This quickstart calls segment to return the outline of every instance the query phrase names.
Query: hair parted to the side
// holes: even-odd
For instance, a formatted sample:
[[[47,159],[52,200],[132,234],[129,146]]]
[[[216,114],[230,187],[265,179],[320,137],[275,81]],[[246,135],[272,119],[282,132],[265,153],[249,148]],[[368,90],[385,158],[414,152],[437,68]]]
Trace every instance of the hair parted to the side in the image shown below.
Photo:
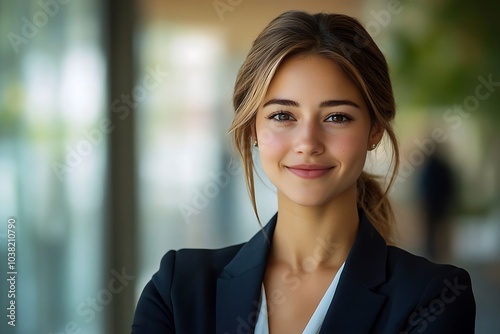
[[[385,134],[392,145],[392,171],[390,179],[384,191],[375,176],[363,171],[357,182],[358,207],[362,209],[375,227],[388,243],[392,243],[392,228],[394,221],[394,216],[388,197],[388,193],[397,176],[396,172],[399,165],[399,149],[397,139],[392,126],[392,122],[395,116],[395,103],[387,64],[384,56],[368,33],[357,20],[347,15],[323,13],[314,14],[298,11],[287,11],[271,21],[255,40],[247,57],[239,70],[234,87],[233,101],[235,115],[229,131],[232,135],[235,146],[243,161],[247,186],[255,213],[259,219],[256,204],[252,152],[252,144],[255,131],[255,115],[266,93],[273,76],[281,62],[287,57],[298,55],[320,55],[336,62],[348,76],[363,95],[371,117],[372,125],[376,124],[385,130]]]

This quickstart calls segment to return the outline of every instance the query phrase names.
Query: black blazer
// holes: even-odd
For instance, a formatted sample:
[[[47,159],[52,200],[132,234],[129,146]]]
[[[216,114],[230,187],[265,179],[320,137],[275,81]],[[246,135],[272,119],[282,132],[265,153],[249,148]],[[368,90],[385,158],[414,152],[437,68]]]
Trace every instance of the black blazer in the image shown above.
[[[358,234],[346,261],[335,295],[322,325],[320,334],[341,333],[474,333],[476,307],[469,275],[465,270],[449,265],[439,265],[395,247],[388,245],[361,212]],[[229,334],[253,333],[260,303],[260,293],[270,244],[260,231],[247,243],[216,250],[188,249],[168,252],[162,260],[160,268],[144,289],[137,306],[132,328],[133,334],[176,333],[180,334],[211,333]],[[264,228],[271,241],[277,218],[276,214]]]

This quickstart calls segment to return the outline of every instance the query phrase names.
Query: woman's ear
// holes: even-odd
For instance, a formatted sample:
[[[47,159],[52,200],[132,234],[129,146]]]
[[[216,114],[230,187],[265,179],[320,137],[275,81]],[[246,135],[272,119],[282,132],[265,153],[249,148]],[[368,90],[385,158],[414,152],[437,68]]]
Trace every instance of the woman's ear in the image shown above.
[[[368,144],[368,150],[372,150],[378,145],[381,140],[385,130],[384,129],[379,123],[374,123],[372,126],[369,137]]]
[[[256,147],[258,142],[256,128],[255,121],[251,128],[251,142],[254,147]]]

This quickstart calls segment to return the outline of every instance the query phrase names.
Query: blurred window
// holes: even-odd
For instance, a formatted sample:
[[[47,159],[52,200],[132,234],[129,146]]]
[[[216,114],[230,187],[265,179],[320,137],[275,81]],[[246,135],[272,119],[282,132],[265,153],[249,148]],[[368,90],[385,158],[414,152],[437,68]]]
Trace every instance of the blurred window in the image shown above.
[[[0,266],[5,277],[7,265],[6,243],[7,221],[9,217],[15,217],[17,250],[16,263],[16,333],[58,333],[81,328],[82,332],[93,333],[102,331],[103,320],[100,314],[102,300],[96,299],[97,306],[90,303],[102,288],[101,279],[103,261],[104,188],[106,161],[106,138],[102,123],[105,119],[106,77],[106,66],[102,49],[102,24],[101,19],[102,3],[96,0],[78,1],[33,1],[2,1],[0,5],[0,22],[2,34],[0,41],[0,56],[2,69],[0,73],[0,220]],[[10,334],[12,329],[5,320],[7,285],[2,282],[0,290],[3,310],[0,332]]]

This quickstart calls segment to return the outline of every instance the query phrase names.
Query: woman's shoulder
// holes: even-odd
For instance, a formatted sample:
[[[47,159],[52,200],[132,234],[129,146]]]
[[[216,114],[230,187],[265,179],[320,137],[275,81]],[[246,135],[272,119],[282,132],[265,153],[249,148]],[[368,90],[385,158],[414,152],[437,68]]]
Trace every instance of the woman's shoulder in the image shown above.
[[[180,279],[186,278],[186,276],[193,277],[193,275],[208,274],[213,274],[220,273],[223,269],[231,260],[244,244],[238,244],[222,248],[214,249],[188,248],[168,251],[162,258],[158,275],[175,273],[176,277]]]
[[[433,262],[421,256],[413,254],[405,250],[395,246],[388,246],[387,265],[389,276],[395,276],[407,279],[413,281],[424,281],[433,277],[445,275],[452,273],[462,276],[464,275],[468,276],[468,273],[463,269],[451,264],[441,264]]]
[[[475,304],[473,295],[471,278],[469,274],[465,269],[449,264],[438,264],[394,246],[388,246],[387,269],[387,287],[394,291],[405,292],[402,298],[413,299],[422,303],[429,302],[440,303],[446,305],[453,301],[458,306],[459,304],[466,305],[472,313],[475,308]]]
[[[236,254],[243,244],[217,249],[190,249],[170,250],[162,258],[159,269],[144,288],[138,303],[134,318],[133,333],[174,332],[174,309],[180,305],[187,309],[198,307],[204,303],[206,310],[211,310],[210,305],[213,305],[217,279],[220,273]]]
[[[387,260],[387,281],[378,291],[388,296],[392,303],[398,309],[393,312],[409,315],[405,322],[409,329],[402,333],[411,332],[414,328],[420,332],[426,331],[432,333],[454,332],[473,333],[476,309],[471,280],[469,273],[465,269],[449,264],[438,264],[430,261],[423,257],[415,255],[397,247],[389,246]]]

